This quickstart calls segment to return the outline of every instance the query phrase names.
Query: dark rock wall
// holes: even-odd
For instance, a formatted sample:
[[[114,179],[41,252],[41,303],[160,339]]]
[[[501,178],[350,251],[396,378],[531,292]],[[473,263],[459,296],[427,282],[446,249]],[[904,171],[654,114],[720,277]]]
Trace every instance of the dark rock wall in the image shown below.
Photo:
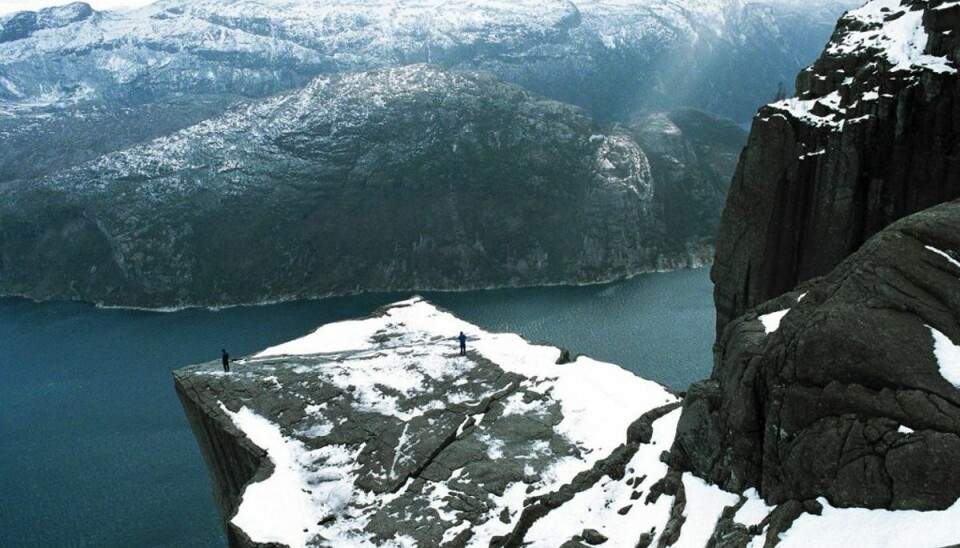
[[[960,494],[956,463],[960,461],[960,389],[942,376],[934,351],[933,327],[953,341],[960,341],[960,208],[960,202],[947,203],[903,219],[880,232],[826,277],[813,280],[733,321],[716,346],[716,366],[710,380],[695,385],[688,394],[673,451],[674,465],[692,470],[736,493],[754,485],[771,504],[826,496],[833,505],[901,509],[941,509],[953,504]],[[757,316],[789,308],[777,331],[767,334]],[[950,255],[952,262],[928,246]]]
[[[238,508],[243,491],[247,484],[268,477],[272,472],[272,464],[263,450],[253,444],[233,424],[225,414],[214,415],[214,410],[219,409],[217,399],[210,393],[206,393],[192,383],[190,377],[175,375],[175,389],[200,447],[213,482],[214,497],[223,523],[229,545],[233,548],[270,548],[270,546],[252,542],[247,535],[230,523]]]
[[[728,323],[746,311],[795,287],[799,282],[826,274],[878,230],[907,215],[960,196],[960,80],[956,73],[938,73],[928,70],[897,71],[871,48],[852,54],[833,53],[829,47],[822,57],[797,79],[798,99],[811,102],[838,93],[839,103],[823,100],[812,108],[813,123],[778,102],[760,109],[733,180],[721,224],[712,276],[715,286],[718,337]],[[940,0],[905,5],[887,17],[893,20],[906,10],[925,9],[924,24],[930,37],[926,53],[945,57],[957,67],[960,5],[934,11]],[[831,44],[841,42],[847,34],[862,29],[853,19],[843,18],[839,24]],[[864,94],[876,93],[874,100]]]

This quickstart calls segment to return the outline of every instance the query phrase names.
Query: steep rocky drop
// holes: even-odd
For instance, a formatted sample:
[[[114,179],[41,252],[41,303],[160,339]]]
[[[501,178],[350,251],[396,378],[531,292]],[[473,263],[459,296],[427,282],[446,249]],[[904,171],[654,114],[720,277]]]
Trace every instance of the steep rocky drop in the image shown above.
[[[920,1],[874,0],[844,16],[820,59],[797,77],[798,96],[763,107],[755,118],[749,141],[732,183],[722,220],[712,277],[715,283],[718,337],[729,322],[750,309],[789,290],[804,280],[827,274],[874,233],[904,216],[960,196],[960,78],[957,74],[960,41],[960,4],[940,0]]]

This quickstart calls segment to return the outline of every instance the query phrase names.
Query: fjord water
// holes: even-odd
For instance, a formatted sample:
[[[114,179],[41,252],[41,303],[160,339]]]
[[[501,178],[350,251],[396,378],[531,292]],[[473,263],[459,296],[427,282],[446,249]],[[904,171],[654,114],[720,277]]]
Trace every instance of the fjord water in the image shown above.
[[[406,294],[382,294],[252,307],[160,313],[128,310],[104,310],[77,303],[34,303],[17,299],[0,300],[0,545],[27,547],[38,546],[224,546],[207,472],[172,386],[171,370],[188,364],[217,359],[222,345],[237,357],[307,333],[322,323],[369,315],[380,306],[410,296]],[[649,275],[607,285],[425,294],[431,301],[488,330],[518,332],[533,342],[546,342],[621,365],[641,375],[680,390],[710,373],[713,330],[711,287],[706,269]]]

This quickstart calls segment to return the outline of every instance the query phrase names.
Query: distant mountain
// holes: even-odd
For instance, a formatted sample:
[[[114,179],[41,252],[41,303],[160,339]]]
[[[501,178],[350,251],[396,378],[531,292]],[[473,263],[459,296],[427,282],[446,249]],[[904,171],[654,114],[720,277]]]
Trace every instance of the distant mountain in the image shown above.
[[[681,247],[696,242],[706,247],[712,247],[716,240],[716,234],[731,179],[748,134],[733,121],[691,109],[679,109],[670,112],[653,114],[630,126],[631,134],[645,152],[650,161],[657,201],[663,205],[663,218],[668,247]]]
[[[646,155],[627,132],[604,133],[578,108],[542,98],[491,76],[447,71],[424,64],[394,69],[318,77],[303,89],[241,108],[145,145],[119,152],[45,178],[11,183],[0,189],[0,292],[39,298],[74,298],[103,303],[143,306],[214,305],[317,296],[363,290],[456,289],[498,286],[594,282],[656,269],[702,264],[713,251],[709,241],[671,238],[664,223],[676,206],[660,199]],[[687,139],[657,152],[685,159]],[[693,233],[707,232],[710,214],[690,221]],[[702,135],[717,124],[704,117]]]
[[[788,81],[801,66],[813,59],[848,0],[819,0],[805,4],[727,0],[700,0],[694,3],[669,0],[539,0],[482,2],[302,0],[166,0],[135,11],[100,13],[81,3],[0,17],[0,182],[40,175],[192,125],[210,116],[215,103],[223,108],[242,97],[255,98],[301,87],[318,74],[367,70],[418,63],[490,72],[542,95],[583,107],[600,122],[626,121],[633,115],[691,106],[741,120],[774,95],[779,81]],[[62,153],[53,135],[76,136],[79,145]],[[162,125],[151,123],[162,112]]]

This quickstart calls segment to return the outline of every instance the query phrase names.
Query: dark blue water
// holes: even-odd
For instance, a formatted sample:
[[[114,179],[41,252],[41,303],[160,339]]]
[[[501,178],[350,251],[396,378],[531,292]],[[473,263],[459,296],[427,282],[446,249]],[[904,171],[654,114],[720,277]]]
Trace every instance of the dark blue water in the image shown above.
[[[78,303],[35,303],[14,299],[0,299],[0,546],[210,547],[224,545],[204,463],[172,387],[171,369],[216,358],[224,345],[237,357],[301,335],[326,322],[368,315],[378,307],[409,295],[364,296],[213,311],[197,310],[169,313],[98,309]],[[711,288],[706,270],[651,275],[605,286],[527,289],[426,295],[434,302],[489,330],[508,330],[628,367],[636,373],[679,389],[709,374],[713,326]]]

